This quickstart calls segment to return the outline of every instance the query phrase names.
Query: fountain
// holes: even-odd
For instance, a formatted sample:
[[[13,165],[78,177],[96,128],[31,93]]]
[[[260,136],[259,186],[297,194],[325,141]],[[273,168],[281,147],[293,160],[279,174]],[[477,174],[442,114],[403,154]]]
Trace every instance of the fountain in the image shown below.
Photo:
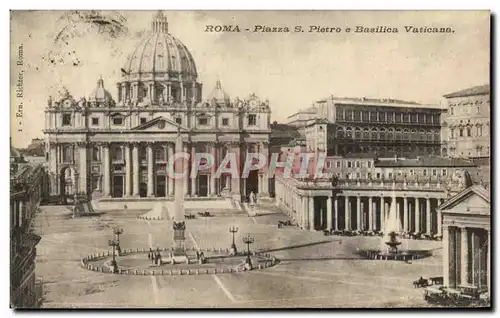
[[[391,203],[388,216],[385,220],[383,231],[384,234],[381,241],[381,246],[380,250],[362,250],[361,254],[365,257],[372,259],[387,260],[398,260],[407,261],[430,256],[430,252],[426,251],[419,251],[407,250],[403,251],[399,250],[399,247],[402,243],[400,236],[403,231],[402,228],[400,216],[397,207],[397,201],[395,187],[395,182],[393,185]]]

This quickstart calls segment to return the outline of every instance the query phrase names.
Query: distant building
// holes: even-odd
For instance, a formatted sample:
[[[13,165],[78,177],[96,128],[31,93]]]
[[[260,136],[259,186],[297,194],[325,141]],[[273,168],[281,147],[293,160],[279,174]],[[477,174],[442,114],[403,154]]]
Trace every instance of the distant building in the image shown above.
[[[447,112],[443,113],[441,137],[444,141],[441,152],[444,156],[468,158],[475,159],[486,158],[490,157],[490,85],[483,85],[462,90],[452,93],[444,95],[447,103]]]
[[[490,190],[480,185],[474,185],[462,191],[446,201],[439,209],[443,216],[443,262],[444,284],[447,291],[490,299],[491,295],[491,213]]]
[[[382,157],[394,156],[413,157],[429,155],[438,155],[441,151],[441,113],[445,110],[433,105],[424,105],[412,102],[390,99],[344,98],[332,96],[326,99],[318,101],[310,111],[316,110],[316,116],[307,111],[308,119],[300,121],[304,126],[306,138],[313,142],[309,146],[315,149],[324,147],[328,155],[337,155],[341,156],[352,153],[370,152]]]
[[[41,285],[35,281],[35,272],[36,246],[40,240],[39,236],[31,232],[30,225],[41,202],[48,193],[48,181],[45,169],[41,166],[34,166],[26,164],[19,168],[17,172],[11,175],[10,186],[10,265],[11,307],[18,308],[30,308],[37,307],[41,298]]]

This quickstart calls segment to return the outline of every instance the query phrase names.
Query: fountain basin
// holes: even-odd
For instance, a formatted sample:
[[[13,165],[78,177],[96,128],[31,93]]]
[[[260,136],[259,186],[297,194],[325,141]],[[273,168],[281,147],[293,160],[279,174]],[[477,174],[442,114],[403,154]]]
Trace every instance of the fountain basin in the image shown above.
[[[431,251],[423,250],[408,250],[396,252],[395,253],[391,252],[386,252],[378,250],[360,250],[358,254],[367,259],[378,260],[382,260],[405,261],[411,261],[428,257],[432,255]]]

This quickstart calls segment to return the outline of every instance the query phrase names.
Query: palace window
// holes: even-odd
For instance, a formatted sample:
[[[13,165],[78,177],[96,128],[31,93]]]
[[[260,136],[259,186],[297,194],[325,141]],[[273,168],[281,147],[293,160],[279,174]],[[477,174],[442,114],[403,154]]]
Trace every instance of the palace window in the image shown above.
[[[353,120],[353,111],[349,110],[346,110],[345,115],[346,113],[346,120],[351,121]]]
[[[337,130],[337,137],[339,138],[343,138],[344,136],[344,131],[343,127],[338,127]]]
[[[398,128],[396,130],[396,140],[401,140],[402,138],[401,130],[402,129]]]
[[[112,119],[113,125],[123,125],[123,118],[121,117],[115,117]]]
[[[471,137],[472,135],[471,131],[471,127],[467,127],[467,137]]]
[[[227,118],[222,118],[222,126],[229,126],[229,119]]]
[[[62,121],[62,126],[71,126],[71,114],[63,114]]]
[[[344,114],[342,109],[338,108],[337,107],[336,114],[336,119],[339,120],[344,120]]]
[[[99,118],[95,117],[94,116],[91,120],[91,124],[94,126],[98,126],[99,124]]]
[[[440,131],[438,130],[434,130],[434,141],[439,141],[440,139]]]
[[[336,162],[336,168],[341,168],[341,161],[340,160]]]
[[[404,129],[403,132],[403,139],[405,140],[409,140],[409,131],[408,129]]]
[[[425,120],[427,124],[431,124],[432,122],[432,116],[429,114],[425,114]]]
[[[367,167],[370,168],[372,167],[372,162],[370,161],[367,162]]]
[[[409,117],[410,119],[409,113],[403,113],[403,122],[407,123],[408,121],[409,123]]]
[[[377,128],[372,128],[371,137],[372,140],[377,140],[378,138],[378,132]]]
[[[361,129],[358,127],[356,127],[355,130],[355,139],[361,139]]]
[[[423,169],[423,176],[427,176],[427,169]]]
[[[376,111],[372,111],[370,115],[370,121],[375,122],[379,121],[378,120],[377,112]]]
[[[379,179],[381,178],[381,174],[380,173],[376,173],[376,178]]]
[[[347,168],[352,168],[352,163],[353,162],[349,161],[347,163]]]
[[[393,140],[394,138],[394,130],[393,128],[389,128],[388,131],[388,138],[389,140]]]
[[[176,117],[175,120],[176,124],[181,125],[182,123],[182,118],[178,117]]]
[[[392,179],[392,175],[393,176],[392,172],[389,172],[388,174],[388,178],[391,179]]]
[[[380,131],[380,135],[379,135],[381,140],[385,140],[386,138],[386,132],[385,128],[381,128]]]
[[[140,118],[140,123],[141,125],[146,123],[147,122],[147,118],[143,117]]]
[[[401,113],[397,112],[395,114],[395,121],[396,123],[400,123],[401,121]]]
[[[447,169],[442,169],[442,175],[445,176],[447,175]]]
[[[363,139],[369,139],[370,137],[369,129],[368,128],[364,128],[363,133]]]
[[[111,148],[111,157],[113,161],[122,161],[123,159],[123,152],[121,147],[116,145]]]
[[[482,125],[478,125],[477,128],[477,136],[482,136]]]
[[[360,162],[358,161],[355,162],[355,167],[358,168],[360,168]]]
[[[459,128],[459,136],[462,137],[464,136],[464,133],[463,128]]]
[[[253,126],[257,124],[257,118],[255,114],[249,114],[248,117],[248,124],[249,126]]]
[[[426,135],[424,130],[422,128],[419,133],[420,137],[420,140],[424,140],[426,139]]]
[[[392,121],[393,123],[393,114],[392,112],[388,112],[387,115],[387,122],[391,123]]]
[[[155,151],[155,160],[158,161],[165,161],[166,159],[165,149],[163,148],[156,148]]]
[[[354,121],[355,121],[359,122],[361,119],[361,111],[353,111],[354,115]]]
[[[349,126],[346,130],[346,137],[348,138],[352,138],[353,136],[352,132],[352,128],[350,127]]]
[[[369,120],[369,112],[367,111],[363,111],[362,114],[363,115],[362,119],[364,122],[368,122]]]
[[[100,161],[100,152],[98,147],[93,147],[92,150],[92,160],[95,161]]]
[[[418,117],[416,113],[412,113],[410,116],[411,120],[411,123],[417,123],[417,117]]]
[[[427,139],[428,141],[432,141],[433,135],[431,130],[428,130],[427,133]]]
[[[208,124],[208,120],[205,116],[204,118],[198,118],[198,124],[201,125],[206,125]]]
[[[361,174],[359,173],[360,172],[356,173],[356,178],[359,179],[361,178]]]
[[[433,169],[432,172],[433,176],[437,176],[437,169]]]

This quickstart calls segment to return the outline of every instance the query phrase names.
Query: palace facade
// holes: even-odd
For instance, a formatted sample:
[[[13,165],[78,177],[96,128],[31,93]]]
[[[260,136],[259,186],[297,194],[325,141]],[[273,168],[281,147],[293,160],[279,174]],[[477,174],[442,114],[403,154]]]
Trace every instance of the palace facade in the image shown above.
[[[243,99],[232,99],[223,89],[219,80],[207,98],[202,99],[202,85],[198,80],[196,64],[187,47],[179,40],[169,33],[167,18],[160,12],[153,19],[150,32],[133,48],[121,71],[122,75],[117,83],[118,95],[116,101],[106,88],[102,79],[98,79],[96,88],[89,97],[76,100],[67,90],[63,90],[58,98],[49,100],[45,115],[46,150],[51,181],[51,195],[59,195],[64,199],[76,193],[95,198],[113,198],[166,197],[174,195],[173,179],[167,176],[167,161],[173,156],[175,137],[179,130],[184,141],[184,151],[193,155],[198,152],[210,152],[216,159],[214,168],[208,171],[198,171],[196,177],[188,180],[190,172],[186,174],[184,193],[190,196],[241,196],[252,192],[264,195],[268,193],[268,179],[265,171],[254,171],[247,179],[231,178],[223,174],[220,179],[215,177],[215,168],[228,152],[236,153],[241,168],[248,152],[268,151],[271,112],[268,100],[263,100],[253,94]]]

